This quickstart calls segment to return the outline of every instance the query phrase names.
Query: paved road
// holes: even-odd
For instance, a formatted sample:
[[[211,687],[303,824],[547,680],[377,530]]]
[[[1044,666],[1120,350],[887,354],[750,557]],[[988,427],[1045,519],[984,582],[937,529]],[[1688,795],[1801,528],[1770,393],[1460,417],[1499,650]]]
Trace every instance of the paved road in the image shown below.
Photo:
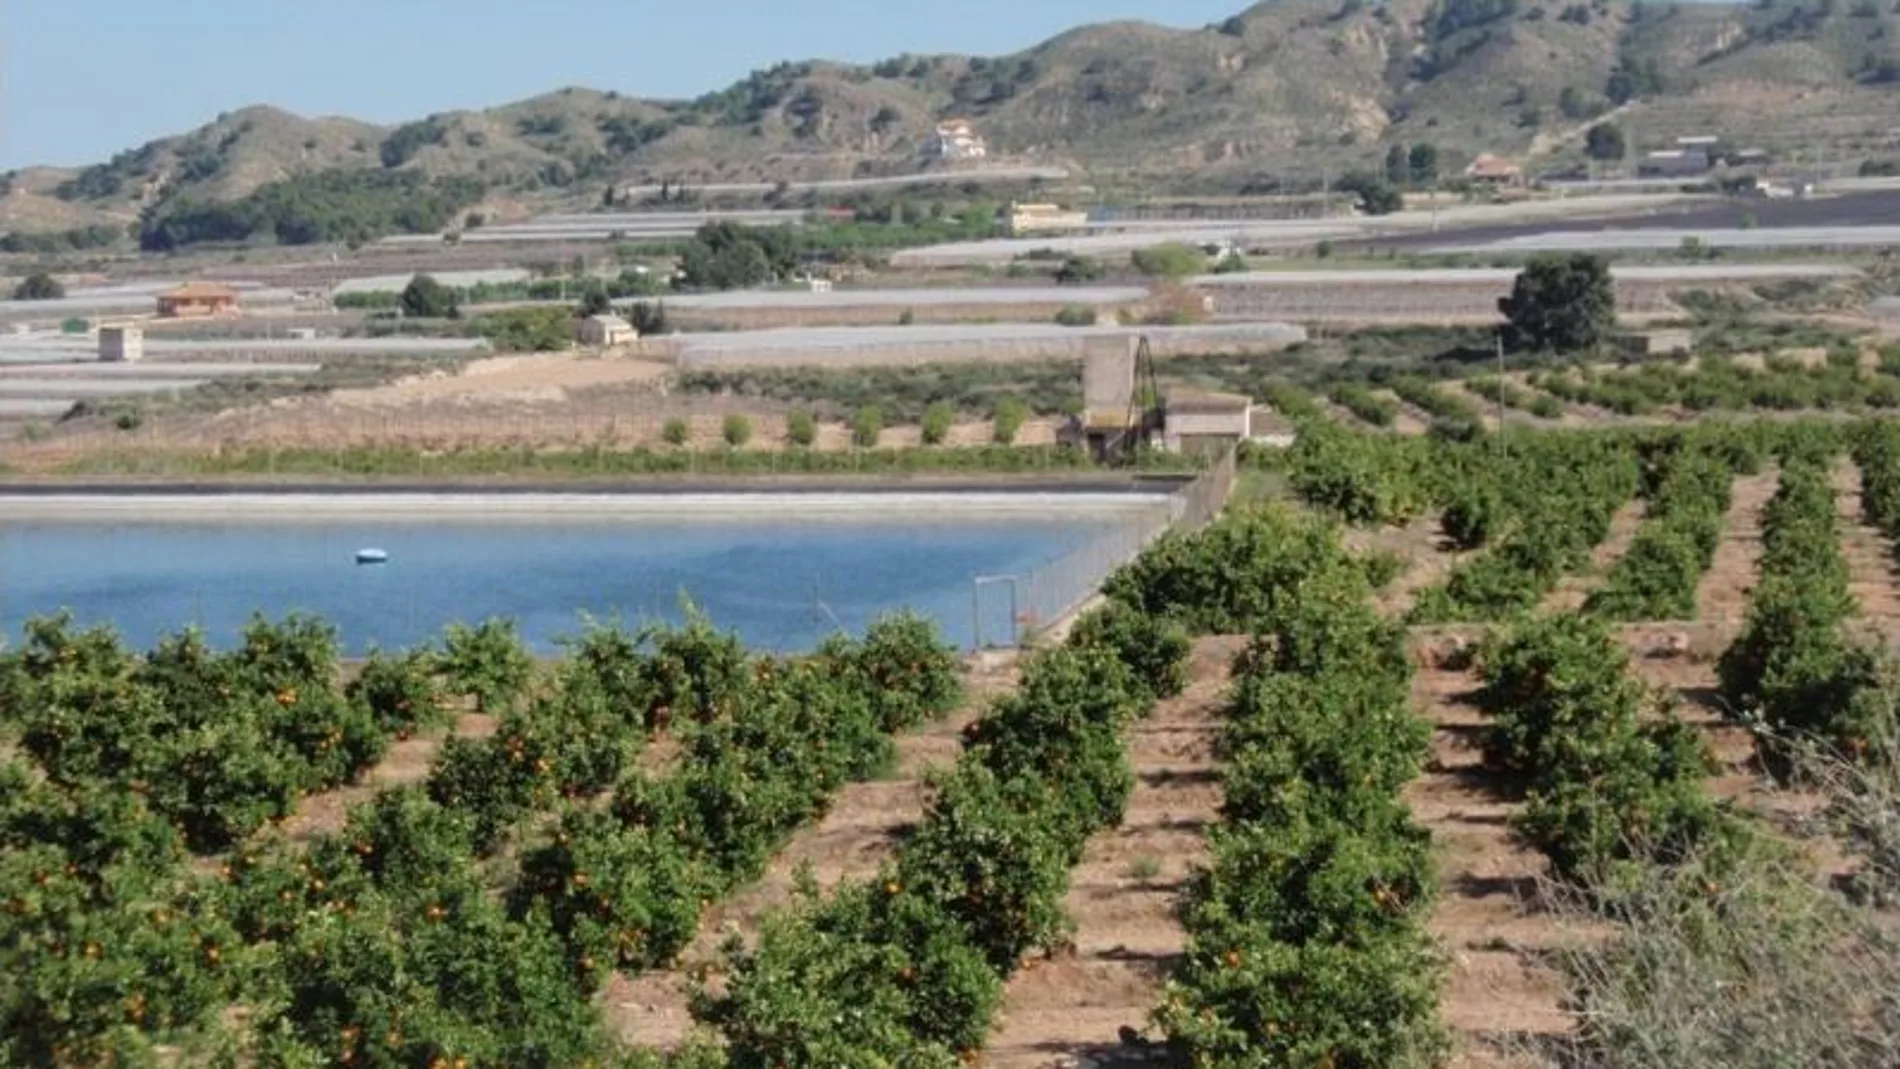
[[[973,170],[947,170],[908,175],[786,183],[788,192],[849,192],[922,185],[1005,182],[1038,180],[1059,181],[1068,178],[1068,172],[1061,167],[1023,166],[1019,167],[996,167]],[[716,183],[712,184],[689,184],[690,191],[704,195],[741,194],[765,194],[777,188],[775,183]],[[622,194],[635,198],[659,195],[661,186],[622,187]]]
[[[1444,268],[1440,269],[1362,269],[1263,271],[1200,276],[1189,281],[1202,288],[1342,285],[1350,286],[1511,284],[1520,272],[1514,268]],[[1824,264],[1687,264],[1679,265],[1624,265],[1611,268],[1616,280],[1635,283],[1749,282],[1801,278],[1851,278],[1862,273],[1852,266]]]
[[[1444,242],[1448,233],[1479,226],[1510,226],[1519,230],[1536,221],[1619,216],[1674,207],[1709,199],[1675,194],[1614,194],[1501,204],[1459,204],[1432,210],[1410,210],[1383,216],[1352,216],[1328,219],[1205,221],[1171,224],[1142,221],[1132,229],[1086,235],[1014,238],[946,244],[895,252],[890,259],[895,265],[929,267],[1001,264],[1036,251],[1101,258],[1123,255],[1155,244],[1171,242],[1206,245],[1232,241],[1253,248],[1307,247],[1323,240],[1343,241],[1380,239],[1394,235],[1424,234]],[[1578,225],[1601,226],[1601,221]]]
[[[1662,230],[1704,232],[1778,228],[1853,228],[1900,224],[1900,191],[1882,190],[1795,200],[1771,200],[1708,198],[1658,206],[1640,215],[1598,220],[1503,221],[1443,228],[1438,232],[1371,236],[1367,242],[1375,247],[1423,250],[1444,246],[1485,246],[1502,240],[1554,233],[1611,232]]]
[[[1441,254],[1507,254],[1582,251],[1616,252],[1673,250],[1693,241],[1707,248],[1767,250],[1786,249],[1868,248],[1900,246],[1900,225],[1711,229],[1691,228],[1585,232],[1557,231],[1523,234],[1482,242],[1432,245],[1425,251]]]

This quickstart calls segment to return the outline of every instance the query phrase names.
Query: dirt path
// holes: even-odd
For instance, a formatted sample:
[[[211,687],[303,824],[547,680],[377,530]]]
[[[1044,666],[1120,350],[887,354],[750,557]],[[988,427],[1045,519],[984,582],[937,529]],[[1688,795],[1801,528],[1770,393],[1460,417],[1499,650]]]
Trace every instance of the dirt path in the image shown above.
[[[1356,553],[1366,554],[1386,552],[1396,554],[1404,563],[1398,578],[1375,594],[1378,610],[1389,618],[1399,618],[1409,611],[1419,592],[1444,580],[1455,567],[1472,555],[1455,549],[1443,530],[1440,512],[1434,510],[1404,526],[1368,530],[1353,528],[1346,530],[1343,537],[1347,546]]]
[[[1762,512],[1778,487],[1779,472],[1772,470],[1735,480],[1731,505],[1711,567],[1698,583],[1696,620],[1640,623],[1623,626],[1619,632],[1631,654],[1631,669],[1646,682],[1675,696],[1679,716],[1705,733],[1723,769],[1709,787],[1718,796],[1746,801],[1759,795],[1760,781],[1753,764],[1755,742],[1747,730],[1727,719],[1718,691],[1717,661],[1741,629],[1759,569]]]
[[[1600,586],[1609,572],[1627,552],[1645,518],[1645,505],[1641,498],[1634,498],[1618,509],[1612,518],[1609,531],[1605,539],[1592,549],[1588,563],[1582,570],[1562,577],[1557,586],[1542,602],[1544,612],[1571,612],[1581,609],[1590,594]]]
[[[1900,583],[1896,580],[1893,546],[1879,530],[1866,524],[1863,518],[1859,469],[1851,464],[1844,464],[1836,468],[1833,481],[1842,536],[1841,548],[1849,570],[1849,587],[1859,606],[1861,622],[1887,641],[1892,641],[1900,627]]]
[[[1198,639],[1194,650],[1192,683],[1182,696],[1163,703],[1130,733],[1129,751],[1138,779],[1122,825],[1093,839],[1075,872],[1065,906],[1075,923],[1074,954],[1027,964],[1007,985],[1002,1013],[982,1064],[1017,1069],[1118,1062],[1141,1054],[1122,1044],[1123,1029],[1141,1031],[1160,1000],[1160,990],[1187,943],[1175,910],[1191,868],[1205,857],[1204,830],[1217,816],[1220,799],[1215,751],[1232,658],[1246,643],[1238,638]]]
[[[341,787],[301,798],[295,810],[283,823],[281,830],[292,841],[304,842],[342,830],[352,807],[368,801],[384,788],[417,784],[427,778],[438,750],[446,738],[456,735],[483,739],[496,731],[496,718],[476,713],[463,713],[451,728],[428,733],[392,743],[382,759],[355,782]]]
[[[772,860],[762,878],[705,911],[696,937],[674,968],[655,970],[636,976],[615,974],[600,995],[610,1025],[626,1042],[673,1050],[685,1040],[693,1025],[685,986],[690,972],[717,964],[721,943],[734,931],[748,938],[756,936],[759,921],[768,911],[791,904],[799,872],[807,865],[821,890],[831,890],[846,882],[871,878],[894,847],[899,837],[922,818],[928,798],[923,777],[931,768],[952,766],[961,752],[961,731],[982,714],[991,700],[1015,685],[1014,666],[965,677],[966,701],[952,716],[897,739],[898,764],[890,778],[845,785],[820,821],[798,832]]]
[[[1415,706],[1435,725],[1432,762],[1405,794],[1418,820],[1432,832],[1439,854],[1441,896],[1430,925],[1452,961],[1440,1011],[1459,1042],[1451,1065],[1475,1069],[1543,1063],[1535,1052],[1574,1029],[1574,1020],[1563,1008],[1564,980],[1551,963],[1550,951],[1589,933],[1560,925],[1536,905],[1539,878],[1547,871],[1544,857],[1514,840],[1508,822],[1517,805],[1483,773],[1479,746],[1484,717],[1471,701],[1479,680],[1468,670],[1450,666],[1449,651],[1478,634],[1474,628],[1445,628],[1414,632],[1420,666],[1414,681]],[[1749,791],[1755,779],[1746,769],[1754,747],[1746,734],[1724,722],[1712,707],[1715,660],[1740,625],[1760,554],[1760,515],[1779,478],[1771,472],[1737,480],[1730,512],[1711,568],[1698,586],[1698,622],[1637,623],[1621,630],[1632,651],[1632,669],[1653,684],[1673,689],[1685,699],[1684,715],[1709,731],[1726,769],[1713,788],[1731,796]],[[1641,515],[1627,508],[1619,513],[1611,538],[1593,554],[1593,573],[1620,557]],[[1574,586],[1566,600],[1582,601]]]
[[[1479,682],[1468,668],[1445,667],[1445,655],[1460,639],[1471,640],[1480,632],[1472,628],[1448,628],[1414,632],[1417,669],[1413,683],[1414,706],[1434,727],[1432,754],[1424,774],[1409,785],[1403,796],[1418,821],[1431,832],[1437,852],[1440,896],[1428,925],[1450,959],[1450,966],[1439,1009],[1458,1046],[1449,1065],[1471,1069],[1520,1065],[1513,1053],[1570,1032],[1574,1022],[1561,1008],[1563,982],[1546,958],[1563,934],[1528,904],[1546,867],[1543,856],[1517,843],[1507,824],[1516,805],[1482,769],[1479,734],[1486,720],[1470,699]]]

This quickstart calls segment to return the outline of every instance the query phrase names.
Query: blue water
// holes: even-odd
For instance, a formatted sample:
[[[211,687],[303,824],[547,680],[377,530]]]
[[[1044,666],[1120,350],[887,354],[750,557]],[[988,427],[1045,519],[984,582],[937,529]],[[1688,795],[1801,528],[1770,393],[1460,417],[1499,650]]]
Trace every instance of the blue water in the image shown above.
[[[1101,514],[1061,523],[1010,518],[831,523],[770,519],[562,519],[531,523],[468,519],[316,518],[289,523],[237,519],[199,522],[128,522],[118,519],[0,522],[0,624],[11,645],[26,618],[69,609],[81,624],[110,624],[134,647],[195,624],[217,645],[229,645],[254,611],[275,617],[293,610],[315,613],[336,626],[349,653],[401,648],[437,638],[448,623],[511,617],[537,651],[552,652],[557,637],[579,632],[585,615],[629,625],[682,618],[681,597],[690,597],[719,625],[760,649],[806,649],[841,627],[856,633],[885,612],[908,607],[936,619],[949,640],[968,647],[975,634],[975,576],[1026,572],[1129,521]],[[1007,632],[1008,602],[987,594],[981,608],[986,638]],[[389,551],[388,565],[358,566],[353,554],[366,546]]]

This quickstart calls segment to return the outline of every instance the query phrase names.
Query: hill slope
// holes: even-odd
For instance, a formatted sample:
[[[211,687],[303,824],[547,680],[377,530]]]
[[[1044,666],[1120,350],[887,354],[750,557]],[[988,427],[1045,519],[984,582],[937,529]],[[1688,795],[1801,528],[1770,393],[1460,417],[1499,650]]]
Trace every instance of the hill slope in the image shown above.
[[[535,201],[593,198],[611,181],[805,179],[917,170],[936,121],[951,114],[974,118],[996,156],[1072,164],[1094,175],[1235,184],[1244,176],[1302,177],[1377,161],[1386,142],[1433,141],[1453,166],[1481,150],[1542,162],[1576,156],[1581,129],[1611,108],[1645,146],[1689,133],[1723,135],[1778,152],[1827,150],[1835,159],[1895,152],[1900,116],[1900,0],[1774,0],[1758,6],[1576,0],[1268,0],[1217,25],[1188,31],[1130,22],[1089,25],[1008,57],[902,56],[866,68],[820,61],[781,64],[693,101],[650,101],[574,88],[494,109],[445,113],[390,129],[343,119],[307,120],[269,107],[244,108],[186,135],[158,140],[76,173],[20,172],[0,205],[0,223],[21,226],[134,220],[142,209],[166,200],[227,201],[280,178],[327,169],[406,169],[477,179],[493,190]]]

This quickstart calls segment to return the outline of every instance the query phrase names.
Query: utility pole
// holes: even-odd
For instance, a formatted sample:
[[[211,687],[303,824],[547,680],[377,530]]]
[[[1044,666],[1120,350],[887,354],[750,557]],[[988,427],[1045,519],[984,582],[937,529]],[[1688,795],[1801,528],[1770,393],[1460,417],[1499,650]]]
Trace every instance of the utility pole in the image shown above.
[[[1505,426],[1506,413],[1505,396],[1509,386],[1505,379],[1505,363],[1503,333],[1501,327],[1495,339],[1496,354],[1498,365],[1498,389],[1497,394],[1498,416],[1498,428],[1501,433]]]

